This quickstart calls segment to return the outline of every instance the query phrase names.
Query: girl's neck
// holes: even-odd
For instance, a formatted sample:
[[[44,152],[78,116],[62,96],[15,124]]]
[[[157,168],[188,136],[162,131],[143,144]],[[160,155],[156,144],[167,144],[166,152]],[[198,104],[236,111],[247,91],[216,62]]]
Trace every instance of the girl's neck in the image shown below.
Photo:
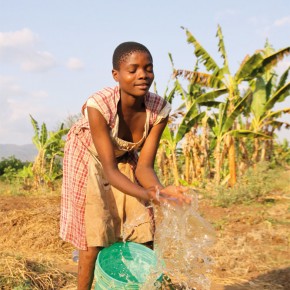
[[[122,93],[120,91],[120,104],[123,112],[124,111],[143,111],[145,107],[145,96],[141,97],[136,97]]]

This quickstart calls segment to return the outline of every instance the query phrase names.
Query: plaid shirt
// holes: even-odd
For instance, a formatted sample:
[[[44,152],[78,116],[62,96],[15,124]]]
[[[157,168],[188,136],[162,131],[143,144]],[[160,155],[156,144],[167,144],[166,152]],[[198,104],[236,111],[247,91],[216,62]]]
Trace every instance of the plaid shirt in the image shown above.
[[[85,208],[86,188],[88,177],[88,164],[91,154],[89,150],[93,143],[87,118],[83,117],[73,125],[68,134],[64,150],[63,171],[63,177],[61,207],[60,234],[61,238],[71,243],[79,249],[87,249],[84,216]],[[117,112],[117,105],[120,99],[119,86],[112,88],[106,88],[92,95],[89,99],[92,98],[98,109],[101,112],[110,128],[114,128]],[[146,112],[150,114],[149,121],[149,127],[154,126],[156,119],[164,104],[165,100],[156,94],[148,93],[145,98],[145,102]],[[128,151],[128,161],[134,170],[138,160],[137,150]],[[83,114],[88,102],[86,102],[81,110]],[[126,150],[123,148],[115,148],[117,149]],[[117,146],[115,142],[112,143]],[[169,108],[168,115],[170,110]]]

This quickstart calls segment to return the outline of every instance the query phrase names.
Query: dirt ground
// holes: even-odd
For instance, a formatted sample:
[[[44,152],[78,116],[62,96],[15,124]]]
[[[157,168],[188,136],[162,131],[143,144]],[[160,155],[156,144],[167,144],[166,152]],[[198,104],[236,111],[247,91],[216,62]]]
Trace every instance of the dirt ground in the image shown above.
[[[290,289],[290,251],[289,247],[290,237],[290,195],[270,197],[262,202],[257,204],[234,206],[228,208],[214,207],[210,200],[204,199],[199,200],[199,213],[215,227],[217,237],[215,245],[211,248],[211,255],[215,262],[211,276],[212,284],[211,290],[230,290],[267,289],[271,290]],[[60,208],[60,197],[55,194],[46,196],[0,196],[0,243],[1,247],[0,262],[0,290],[13,289],[6,282],[21,276],[33,277],[40,289],[75,289],[77,265],[72,260],[73,247],[61,241],[58,235]],[[43,264],[49,265],[52,273],[37,271],[36,267]],[[47,286],[41,286],[40,277],[46,279]],[[29,288],[15,288],[17,289],[30,289]]]

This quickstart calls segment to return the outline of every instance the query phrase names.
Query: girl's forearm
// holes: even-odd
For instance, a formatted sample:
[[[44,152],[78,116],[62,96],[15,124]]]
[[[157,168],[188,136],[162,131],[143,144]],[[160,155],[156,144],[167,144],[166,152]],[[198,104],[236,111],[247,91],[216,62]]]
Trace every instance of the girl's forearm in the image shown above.
[[[147,192],[146,189],[133,182],[118,170],[117,169],[109,172],[105,172],[106,177],[109,183],[114,187],[120,191],[124,193],[134,197],[139,198],[146,201],[150,200],[150,197]]]
[[[164,187],[159,180],[153,168],[149,168],[145,167],[139,168],[137,166],[135,173],[139,183],[143,186],[141,187],[148,188],[154,186],[154,187],[158,186],[159,190],[160,189]]]

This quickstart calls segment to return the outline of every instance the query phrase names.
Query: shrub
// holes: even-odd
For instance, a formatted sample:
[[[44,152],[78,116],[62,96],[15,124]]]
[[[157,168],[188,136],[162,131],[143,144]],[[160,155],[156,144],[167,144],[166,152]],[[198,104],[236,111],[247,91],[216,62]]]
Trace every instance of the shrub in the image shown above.
[[[28,162],[24,162],[18,159],[14,156],[11,156],[7,158],[2,158],[2,160],[0,162],[0,176],[2,180],[5,180],[11,182],[16,176],[18,171],[22,169],[30,163]]]
[[[2,158],[0,162],[0,176],[4,174],[6,169],[9,167],[14,170],[17,171],[20,169],[22,169],[26,164],[27,166],[28,162],[23,162],[15,157],[16,156],[11,156],[7,158]]]

